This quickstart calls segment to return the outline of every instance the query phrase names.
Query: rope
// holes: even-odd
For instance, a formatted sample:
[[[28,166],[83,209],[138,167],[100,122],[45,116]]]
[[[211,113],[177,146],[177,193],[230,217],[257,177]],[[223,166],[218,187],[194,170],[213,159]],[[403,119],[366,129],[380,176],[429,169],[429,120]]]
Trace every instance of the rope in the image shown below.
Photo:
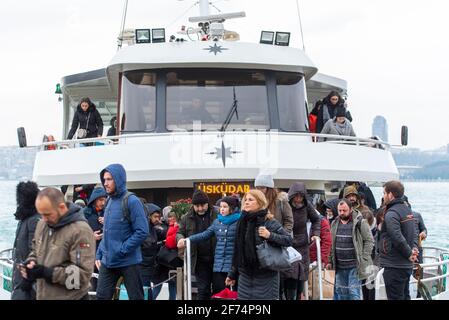
[[[180,19],[189,11],[195,6],[200,3],[198,2],[200,1],[196,1],[195,3],[186,10],[174,20],[167,26],[167,30],[169,28]]]

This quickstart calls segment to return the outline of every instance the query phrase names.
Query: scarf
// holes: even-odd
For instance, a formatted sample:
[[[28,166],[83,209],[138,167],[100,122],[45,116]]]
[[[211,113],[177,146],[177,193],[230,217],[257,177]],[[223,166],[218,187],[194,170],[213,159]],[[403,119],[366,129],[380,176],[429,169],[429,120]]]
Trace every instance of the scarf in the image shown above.
[[[258,268],[259,266],[256,250],[256,230],[258,219],[259,218],[263,219],[267,215],[267,210],[262,210],[252,213],[242,211],[242,214],[238,224],[234,246],[234,257],[236,260],[236,265],[239,267],[244,267],[246,272],[252,272]]]
[[[241,213],[240,212],[236,212],[229,215],[225,216],[224,216],[220,214],[217,215],[217,219],[222,223],[226,225],[230,225],[234,223],[236,221],[240,219],[241,215]]]

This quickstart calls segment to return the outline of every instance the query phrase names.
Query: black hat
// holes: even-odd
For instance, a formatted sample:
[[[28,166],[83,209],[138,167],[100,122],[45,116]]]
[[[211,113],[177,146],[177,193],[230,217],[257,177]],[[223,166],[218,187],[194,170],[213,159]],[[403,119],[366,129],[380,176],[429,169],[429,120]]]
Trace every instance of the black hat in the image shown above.
[[[209,203],[209,199],[206,193],[199,189],[195,191],[192,197],[192,204],[196,205],[201,204]]]
[[[238,206],[239,208],[239,199],[235,198],[237,197],[229,196],[228,196],[221,199],[220,202],[224,202],[228,204],[230,208],[230,212],[232,213]]]
[[[343,107],[339,107],[336,109],[335,116],[338,117],[345,117],[346,115],[346,111]]]

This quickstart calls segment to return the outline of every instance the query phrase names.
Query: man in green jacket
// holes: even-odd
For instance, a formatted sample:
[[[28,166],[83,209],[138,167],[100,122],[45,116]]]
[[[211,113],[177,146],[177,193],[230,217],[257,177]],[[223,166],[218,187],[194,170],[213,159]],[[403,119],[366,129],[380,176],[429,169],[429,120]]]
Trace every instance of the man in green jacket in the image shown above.
[[[93,272],[96,246],[93,232],[79,207],[65,202],[63,192],[53,188],[47,188],[39,192],[36,201],[36,208],[42,218],[37,225],[32,245],[32,250],[27,259],[20,268],[24,281],[33,281],[37,279],[37,285],[36,296],[37,300],[76,300],[87,299],[90,285],[90,279]]]
[[[363,218],[361,213],[357,210],[352,208],[351,202],[346,199],[342,199],[338,205],[338,216],[331,225],[332,241],[332,247],[329,258],[329,263],[326,269],[335,269],[335,279],[334,300],[361,300],[361,290],[360,281],[367,279],[369,275],[370,266],[372,265],[371,254],[374,245],[374,241],[368,224]]]

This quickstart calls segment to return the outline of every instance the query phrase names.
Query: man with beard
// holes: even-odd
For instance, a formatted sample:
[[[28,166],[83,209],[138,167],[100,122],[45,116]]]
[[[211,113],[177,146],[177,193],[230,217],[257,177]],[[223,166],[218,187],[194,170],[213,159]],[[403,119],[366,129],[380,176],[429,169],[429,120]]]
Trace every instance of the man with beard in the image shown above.
[[[213,270],[214,255],[216,240],[215,236],[209,240],[200,242],[192,245],[191,250],[191,269],[197,280],[198,292],[197,300],[209,300],[212,293],[211,289]],[[190,211],[185,215],[181,219],[177,235],[178,248],[181,244],[180,240],[188,237],[194,234],[203,232],[209,227],[216,218],[218,214],[213,210],[209,204],[209,199],[206,193],[200,190],[196,190],[193,195],[192,200],[193,205]],[[180,250],[180,257],[183,257],[183,250]]]
[[[338,203],[338,211],[339,215],[334,221],[331,226],[332,240],[332,246],[327,269],[335,268],[335,279],[334,300],[361,300],[361,280],[368,279],[368,266],[372,265],[371,254],[374,245],[374,241],[368,224],[362,217],[360,212],[352,208],[352,203],[345,198]]]

